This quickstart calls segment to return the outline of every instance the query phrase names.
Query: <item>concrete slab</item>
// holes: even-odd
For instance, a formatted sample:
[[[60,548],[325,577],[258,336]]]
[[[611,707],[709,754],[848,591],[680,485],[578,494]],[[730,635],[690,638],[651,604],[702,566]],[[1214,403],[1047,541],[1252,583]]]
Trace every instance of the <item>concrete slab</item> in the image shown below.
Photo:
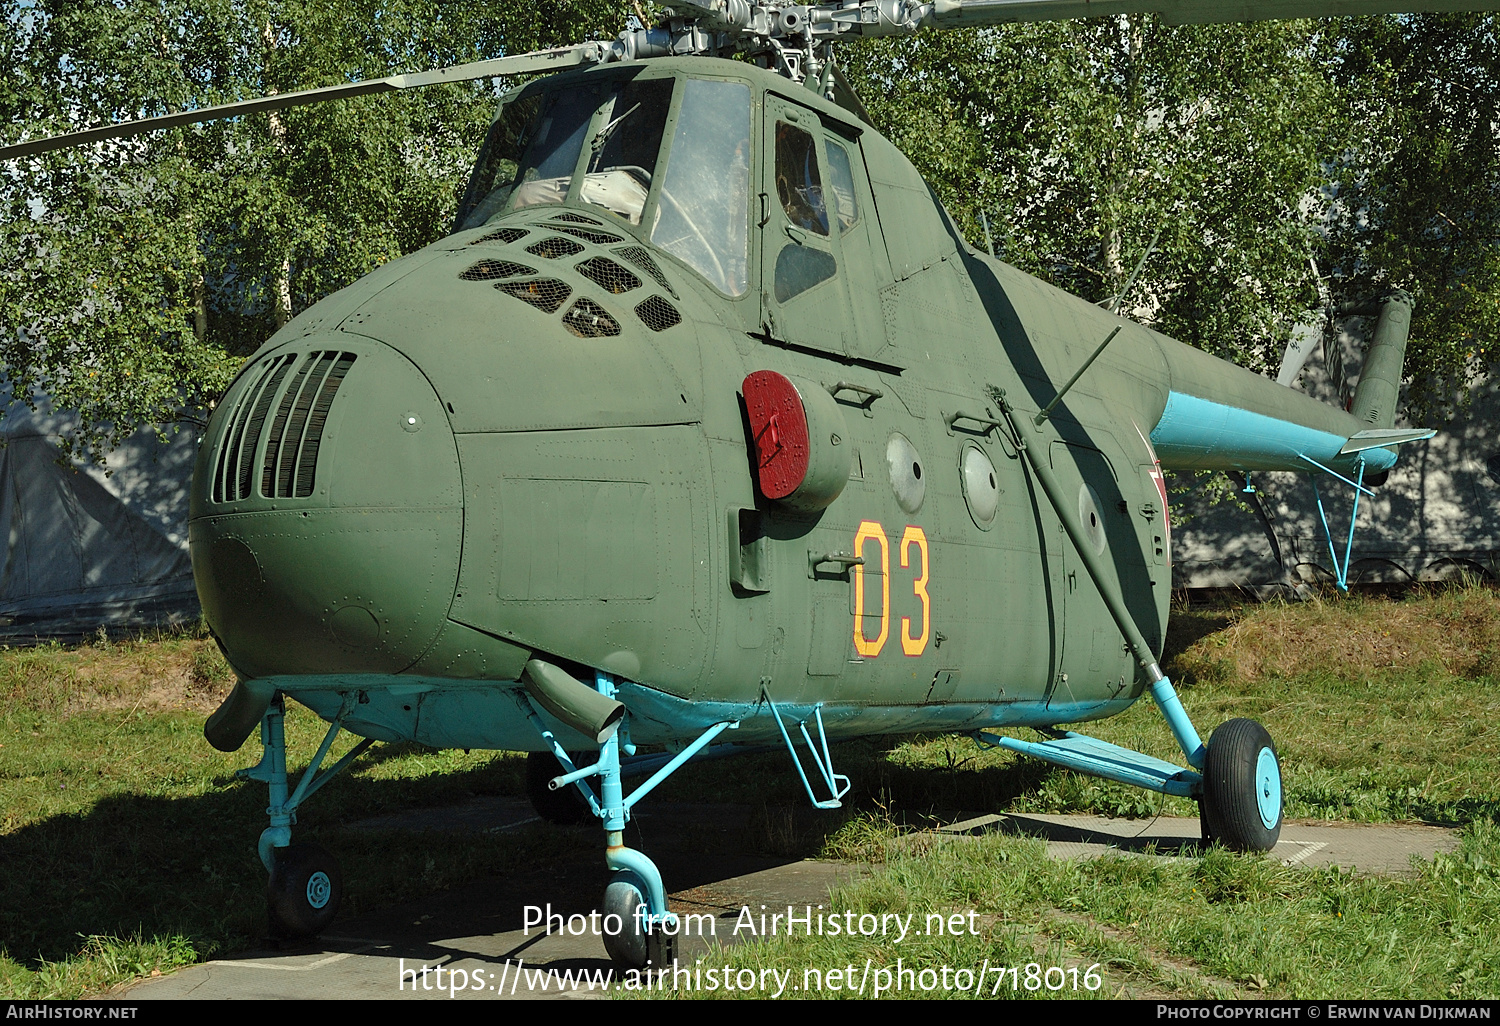
[[[577,858],[504,878],[487,878],[413,903],[334,923],[333,930],[310,946],[278,948],[270,944],[137,984],[128,990],[129,999],[232,999],[555,998],[603,998],[612,968],[600,937],[601,919],[591,916],[600,903],[606,875],[600,848],[580,848]],[[732,931],[741,909],[827,903],[830,889],[862,872],[854,866],[763,856],[702,853],[704,834],[741,827],[750,810],[735,806],[664,805],[639,816],[634,826],[652,842],[646,845],[670,888],[669,906],[693,926],[679,942],[679,961],[690,966],[714,945],[729,946],[749,938]],[[352,825],[355,830],[421,829],[496,832],[526,827],[537,820],[525,798],[477,798],[451,808],[381,817]],[[551,935],[540,925],[527,928],[527,906],[536,907],[535,917],[556,916]],[[672,847],[671,838],[687,838],[698,851]]]
[[[1189,857],[1198,854],[1200,839],[1199,820],[1183,818],[1159,818],[1147,821],[1073,815],[1010,814],[975,817],[939,827],[937,832],[957,836],[995,830],[1038,837],[1047,841],[1048,854],[1057,858],[1097,857],[1112,851],[1148,853],[1158,857]],[[1273,855],[1287,865],[1333,866],[1386,875],[1410,874],[1412,858],[1430,861],[1436,853],[1453,851],[1459,846],[1457,831],[1440,827],[1397,824],[1354,824],[1307,821],[1285,823]]]

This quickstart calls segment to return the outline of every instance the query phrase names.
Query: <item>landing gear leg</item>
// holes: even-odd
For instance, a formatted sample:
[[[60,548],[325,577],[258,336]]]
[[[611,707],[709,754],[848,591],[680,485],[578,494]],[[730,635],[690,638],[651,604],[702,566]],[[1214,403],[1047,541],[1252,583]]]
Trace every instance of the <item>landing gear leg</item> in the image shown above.
[[[600,812],[606,836],[606,863],[612,873],[604,898],[605,949],[616,963],[627,969],[663,968],[676,960],[677,918],[668,909],[659,869],[646,855],[624,845],[623,833],[629,814],[624,798],[620,760],[620,736],[618,730],[602,744],[599,761],[600,793]],[[610,676],[598,673],[596,687],[607,697],[614,697],[615,689]]]
[[[705,729],[696,740],[678,752],[626,797],[622,785],[621,749],[629,756],[636,752],[628,733],[629,715],[622,716],[601,743],[598,761],[590,767],[574,768],[573,761],[539,715],[524,691],[515,696],[521,709],[566,772],[546,782],[551,791],[575,786],[591,811],[603,821],[606,838],[606,863],[612,874],[604,899],[605,917],[603,921],[605,948],[622,969],[662,968],[675,963],[678,920],[669,910],[659,870],[647,856],[624,845],[623,834],[632,806],[693,757],[724,730],[738,727],[738,721],[721,721]],[[608,674],[596,673],[595,690],[610,700],[616,696],[615,682]],[[565,705],[571,685],[583,686],[575,679],[569,685],[554,674],[548,679]],[[599,728],[597,723],[581,719],[569,724],[587,736]],[[583,782],[589,777],[599,777],[599,794]]]
[[[284,939],[311,937],[323,931],[334,920],[342,895],[341,871],[336,858],[319,846],[311,844],[291,845],[291,828],[295,822],[295,811],[302,801],[371,746],[373,741],[364,740],[330,768],[320,773],[321,764],[341,728],[341,724],[356,698],[346,695],[344,707],[329,728],[324,741],[293,792],[289,793],[285,754],[283,695],[276,693],[261,720],[261,738],[264,752],[257,766],[238,771],[236,776],[268,784],[270,825],[261,833],[257,851],[269,874],[267,894],[271,935]]]

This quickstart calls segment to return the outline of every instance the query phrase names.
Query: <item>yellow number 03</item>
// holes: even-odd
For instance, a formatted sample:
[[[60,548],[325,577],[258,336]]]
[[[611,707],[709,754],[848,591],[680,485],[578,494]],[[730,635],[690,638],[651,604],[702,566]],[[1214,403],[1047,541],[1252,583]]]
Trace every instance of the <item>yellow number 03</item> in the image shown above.
[[[880,552],[881,614],[879,634],[873,639],[866,638],[864,630],[865,602],[865,564],[855,564],[853,568],[854,612],[853,637],[856,652],[863,657],[877,657],[888,639],[890,624],[889,567],[890,561],[889,542],[881,523],[865,520],[860,525],[854,540],[854,555],[864,558],[866,542],[876,542]],[[924,652],[930,638],[930,598],[927,592],[930,574],[928,541],[921,527],[909,525],[905,529],[899,545],[900,564],[903,569],[911,565],[911,550],[914,545],[921,556],[921,574],[913,583],[913,594],[921,600],[921,634],[915,638],[911,637],[912,620],[908,617],[902,617],[901,643],[905,656],[919,656]]]

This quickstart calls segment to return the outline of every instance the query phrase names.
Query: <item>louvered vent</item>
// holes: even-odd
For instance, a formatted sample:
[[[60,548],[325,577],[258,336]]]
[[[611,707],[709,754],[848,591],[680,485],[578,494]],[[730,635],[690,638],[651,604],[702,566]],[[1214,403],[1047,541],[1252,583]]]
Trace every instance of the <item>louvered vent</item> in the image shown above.
[[[565,327],[573,334],[582,338],[616,336],[622,333],[619,324],[602,308],[587,298],[580,298],[563,316],[562,320]]]
[[[554,216],[549,220],[556,221],[599,226],[602,222],[586,216],[570,212],[563,212]]]
[[[571,288],[563,282],[553,279],[542,279],[533,281],[513,282],[498,282],[494,287],[549,313],[555,312],[571,293]]]
[[[551,236],[527,248],[527,252],[546,259],[553,259],[573,255],[583,251],[583,246],[573,240],[557,236]]]
[[[485,235],[469,243],[473,245],[487,243],[510,244],[519,240],[529,234],[528,230],[514,227],[507,227]]]
[[[598,245],[614,244],[624,241],[622,237],[604,232],[560,225],[548,225],[555,230],[567,233],[588,242]]]
[[[287,355],[268,360],[240,394],[220,444],[213,481],[212,500],[219,503],[236,501],[248,497],[250,490],[250,475],[260,434],[268,409],[285,374],[295,360],[295,356]]]
[[[677,294],[649,253],[645,248],[638,246],[632,246],[613,251],[618,255],[630,262],[653,278],[661,287],[677,299]]]
[[[617,295],[640,287],[641,281],[634,274],[612,261],[602,257],[593,257],[577,265],[577,271],[611,293]]]
[[[310,497],[314,487],[318,453],[329,412],[338,389],[356,358],[355,354],[330,351],[308,353],[282,396],[267,438],[261,477],[261,494],[268,498]]]
[[[514,262],[485,259],[474,264],[458,274],[461,279],[471,281],[479,281],[494,280],[526,274],[535,274],[535,269]]]
[[[636,315],[652,330],[658,332],[667,330],[681,322],[681,315],[673,305],[660,296],[652,296],[635,307]]]

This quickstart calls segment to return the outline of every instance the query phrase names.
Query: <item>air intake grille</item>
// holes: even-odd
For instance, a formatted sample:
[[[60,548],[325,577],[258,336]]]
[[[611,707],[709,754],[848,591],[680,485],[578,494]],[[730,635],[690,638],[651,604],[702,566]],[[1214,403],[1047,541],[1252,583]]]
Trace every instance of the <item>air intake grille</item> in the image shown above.
[[[313,493],[318,452],[327,418],[336,393],[356,358],[352,353],[330,352],[307,353],[284,393],[267,437],[261,479],[261,494],[268,498],[307,497]]]
[[[528,230],[514,227],[507,227],[485,235],[469,243],[473,245],[488,243],[511,244],[523,238],[529,234]]]
[[[266,361],[240,395],[220,445],[215,467],[212,495],[213,502],[232,502],[248,497],[250,490],[250,476],[260,432],[270,405],[281,382],[296,357],[289,355]]]
[[[677,294],[668,281],[663,273],[645,248],[638,246],[633,246],[615,250],[614,252],[648,274],[652,278],[675,298]]]
[[[564,212],[554,216],[550,220],[555,221],[594,225],[599,226],[602,222],[582,215],[570,212]]]
[[[544,239],[526,249],[528,253],[547,259],[555,259],[560,257],[569,256],[582,252],[584,247],[575,241],[559,236],[553,236]]]
[[[564,326],[573,334],[582,338],[593,338],[619,335],[621,331],[619,324],[603,309],[587,298],[580,298],[564,315],[562,319]]]
[[[602,257],[593,257],[577,265],[577,271],[611,293],[617,295],[640,287],[641,281],[634,274],[612,261]]]
[[[681,322],[681,315],[673,305],[660,296],[652,296],[635,307],[635,312],[647,327],[658,332],[667,330]]]
[[[562,282],[554,279],[539,279],[541,280],[518,282],[498,282],[494,287],[549,313],[555,312],[571,293],[571,288]]]

